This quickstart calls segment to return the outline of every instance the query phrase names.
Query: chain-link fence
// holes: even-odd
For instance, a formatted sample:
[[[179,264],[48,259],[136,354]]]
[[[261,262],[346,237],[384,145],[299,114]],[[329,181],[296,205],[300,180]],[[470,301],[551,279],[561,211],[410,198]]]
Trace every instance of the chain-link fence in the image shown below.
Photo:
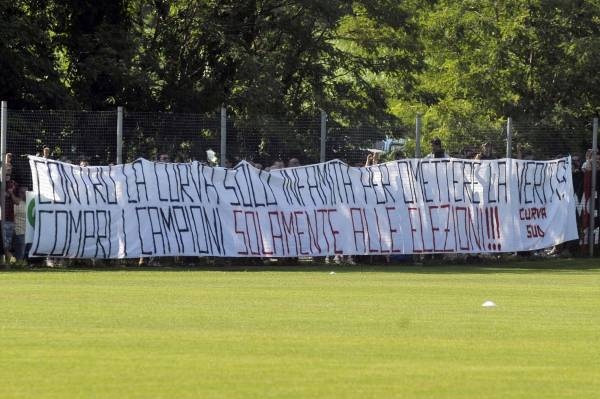
[[[592,120],[575,125],[565,126],[554,126],[539,124],[519,122],[518,121],[513,124],[512,135],[512,149],[513,157],[529,158],[536,159],[552,159],[568,155],[584,157],[587,149],[592,148]]]
[[[118,124],[117,111],[103,112],[68,111],[32,111],[8,110],[7,146],[6,151],[13,154],[14,177],[27,186],[31,186],[27,159],[28,155],[41,155],[46,146],[49,150],[51,158],[76,163],[83,159],[94,165],[104,165],[117,162],[118,147],[121,146],[123,162],[129,162],[141,157],[154,160],[161,154],[167,154],[172,161],[183,162],[191,160],[207,161],[207,150],[214,150],[220,164],[222,158],[229,166],[242,159],[254,162],[266,168],[279,160],[285,164],[292,158],[297,158],[302,165],[338,158],[352,165],[363,163],[370,148],[384,151],[403,150],[408,137],[414,130],[414,126],[406,126],[396,121],[386,121],[380,125],[364,124],[345,124],[316,115],[294,118],[272,115],[249,119],[215,113],[211,115],[159,113],[124,111],[122,121],[122,142],[117,141]]]
[[[227,119],[227,158],[234,163],[238,160],[243,159],[257,163],[264,167],[268,167],[278,161],[286,163],[292,158],[297,158],[301,164],[319,163],[320,159],[320,149],[321,125],[319,115],[310,116],[292,119],[274,115],[270,115],[247,120],[232,117]]]
[[[545,160],[554,159],[569,155],[584,157],[587,150],[592,147],[592,120],[575,125],[565,126],[554,126],[523,122],[518,122],[505,123],[501,128],[463,132],[458,131],[451,134],[451,139],[443,144],[448,154],[453,157],[470,159],[482,151],[482,146],[487,142],[493,151],[488,157],[495,158],[512,157],[510,158]],[[423,129],[421,139],[421,153],[424,157],[429,151],[429,142],[425,139],[433,136]],[[414,132],[406,136],[411,140],[414,136]],[[415,152],[410,150],[407,155],[412,156]],[[510,146],[507,147],[507,140],[510,140]]]
[[[178,162],[186,162],[192,160],[206,160],[206,149],[219,150],[220,136],[220,117],[216,115],[180,114],[166,113],[131,112],[125,111],[123,118],[123,162],[130,162],[140,157],[155,161],[159,154],[167,154],[171,160]],[[113,136],[115,134],[117,127],[116,122],[113,128]]]
[[[115,133],[117,124],[117,111],[101,112],[61,111],[31,111],[9,110],[7,120],[6,151],[12,154],[12,177],[20,184],[31,187],[31,177],[27,155],[42,155],[44,146],[48,148],[51,156],[55,159],[59,159],[68,162],[78,162],[83,158],[100,165],[115,162],[117,143],[117,137]]]
[[[398,121],[388,120],[376,125],[365,123],[360,123],[349,125],[330,120],[328,123],[325,154],[327,159],[339,159],[353,166],[364,165],[366,157],[371,150],[377,150],[390,155],[388,158],[397,157],[412,157],[414,153],[406,153],[407,148],[406,145],[407,141],[414,130],[412,126],[401,125]]]
[[[416,157],[415,135],[420,136],[420,152],[423,157],[430,152],[429,140],[433,135],[424,128],[418,132],[414,124],[407,125],[395,120],[384,121],[377,125],[365,123],[345,123],[315,115],[292,119],[283,116],[267,115],[260,118],[246,119],[217,113],[210,115],[138,112],[124,110],[122,124],[122,143],[117,140],[117,111],[90,112],[82,111],[36,111],[8,110],[6,151],[13,154],[14,177],[28,185],[30,180],[26,157],[31,154],[41,154],[44,147],[48,147],[52,158],[72,162],[85,158],[92,164],[101,165],[117,162],[118,145],[122,145],[123,163],[142,157],[153,160],[160,154],[167,154],[172,161],[207,160],[206,150],[213,150],[219,159],[224,158],[232,165],[243,158],[268,168],[275,161],[287,162],[290,158],[296,158],[303,164],[315,163],[323,160],[340,159],[351,165],[363,164],[369,150],[376,149],[397,157]],[[515,158],[549,159],[565,155],[576,155],[583,159],[592,142],[592,121],[565,127],[547,126],[517,122],[512,123],[510,155]],[[505,157],[507,153],[507,126],[496,129],[453,135],[444,145],[449,155],[462,158],[472,158],[480,151],[483,143],[490,143],[493,158]]]

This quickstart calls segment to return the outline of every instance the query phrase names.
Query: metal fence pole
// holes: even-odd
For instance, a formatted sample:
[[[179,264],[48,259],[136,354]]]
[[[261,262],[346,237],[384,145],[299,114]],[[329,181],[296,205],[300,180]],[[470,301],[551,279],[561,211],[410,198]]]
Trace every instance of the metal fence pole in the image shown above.
[[[507,129],[506,134],[506,158],[511,158],[512,156],[512,118],[508,116],[506,128]]]
[[[416,118],[415,139],[415,158],[420,158],[421,156],[421,150],[420,146],[421,138],[421,114],[417,114]]]
[[[220,166],[224,168],[225,164],[227,155],[226,149],[227,141],[227,113],[226,109],[223,105],[221,108],[221,113],[220,136]]]
[[[320,128],[321,126],[320,137],[320,162],[322,163],[326,161],[326,146],[327,134],[326,125],[327,115],[325,111],[321,110],[321,123]]]
[[[118,105],[117,110],[117,141],[116,164],[123,164],[122,148],[123,150],[123,107]]]
[[[598,118],[593,118],[593,129],[592,152],[592,165],[591,188],[591,192],[589,200],[589,232],[588,237],[589,249],[589,253],[590,257],[594,255],[594,244],[595,240],[594,235],[595,224],[594,221],[596,194],[596,182],[597,164],[596,166],[597,158],[597,147],[598,125]]]
[[[2,240],[4,235],[3,233],[4,229],[3,229],[5,217],[5,204],[6,182],[6,167],[5,163],[6,153],[7,131],[7,101],[1,101],[0,130],[0,160],[1,170],[0,179],[1,177],[0,186],[0,200],[1,218],[2,224],[1,222],[0,226],[2,226],[0,237]]]

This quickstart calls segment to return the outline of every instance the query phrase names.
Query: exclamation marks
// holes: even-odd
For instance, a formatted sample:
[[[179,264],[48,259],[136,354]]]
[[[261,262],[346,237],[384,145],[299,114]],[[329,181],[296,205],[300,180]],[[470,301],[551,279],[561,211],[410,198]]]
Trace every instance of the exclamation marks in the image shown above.
[[[486,229],[488,241],[488,250],[501,251],[501,243],[496,241],[500,241],[501,237],[500,234],[500,230],[499,211],[497,205],[496,207],[485,208],[486,220]]]

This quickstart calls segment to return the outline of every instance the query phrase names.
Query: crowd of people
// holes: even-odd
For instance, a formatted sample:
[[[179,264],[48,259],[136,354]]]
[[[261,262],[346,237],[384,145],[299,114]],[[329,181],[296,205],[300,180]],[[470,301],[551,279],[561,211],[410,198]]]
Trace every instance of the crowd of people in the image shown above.
[[[28,249],[25,243],[26,213],[26,186],[20,184],[13,179],[13,155],[7,152],[3,165],[6,180],[5,209],[2,218],[3,251],[5,262],[26,261]],[[586,151],[584,163],[578,155],[571,156],[572,164],[573,184],[578,203],[578,226],[583,218],[581,214],[586,213],[581,204],[586,184],[585,174],[592,171],[592,149]],[[319,258],[326,263],[339,263],[354,264],[358,262],[401,262],[419,260],[437,259],[441,256],[363,256],[338,255],[331,257]],[[579,239],[540,251],[533,251],[516,253],[520,256],[569,256],[579,253]],[[492,144],[486,141],[476,150],[467,147],[459,157],[465,159],[483,160],[495,158]],[[256,168],[268,171],[301,166],[300,159],[293,157],[286,162],[280,159],[273,161],[270,166],[264,167],[260,162],[249,162]],[[430,141],[430,151],[424,158],[448,158],[449,154],[445,150],[441,139],[436,137]],[[381,155],[384,151],[370,150],[364,162],[355,162],[353,166],[370,166],[383,162]],[[525,151],[517,147],[517,158],[526,159],[533,159],[532,151]],[[404,154],[397,150],[387,155],[385,160],[405,158]],[[81,156],[76,163],[81,167],[90,166],[90,159],[85,156]],[[166,153],[161,153],[155,158],[159,162],[171,162],[171,157]],[[51,158],[51,150],[45,146],[42,151],[37,155],[46,158]],[[225,167],[234,167],[238,160],[225,160]],[[60,158],[64,162],[75,163],[65,158]],[[467,257],[479,259],[481,254]],[[596,170],[600,173],[600,158]],[[140,258],[139,265],[143,264],[147,261]],[[564,156],[558,153],[556,158]],[[292,263],[299,259],[291,259]],[[51,259],[47,264],[53,264]]]

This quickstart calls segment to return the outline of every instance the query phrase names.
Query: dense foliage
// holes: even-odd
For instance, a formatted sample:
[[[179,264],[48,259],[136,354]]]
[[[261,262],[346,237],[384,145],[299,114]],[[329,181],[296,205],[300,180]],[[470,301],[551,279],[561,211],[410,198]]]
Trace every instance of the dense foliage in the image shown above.
[[[499,129],[507,115],[542,126],[576,125],[598,114],[600,103],[599,79],[596,69],[600,61],[600,0],[402,0],[327,0],[153,0],[65,0],[0,0],[0,98],[9,100],[11,108],[113,109],[118,104],[137,111],[212,112],[225,103],[233,114],[253,118],[266,114],[291,116],[314,115],[322,108],[342,123],[382,123],[392,117],[411,124],[417,113],[422,113],[427,132],[444,136],[467,137],[487,129]]]

